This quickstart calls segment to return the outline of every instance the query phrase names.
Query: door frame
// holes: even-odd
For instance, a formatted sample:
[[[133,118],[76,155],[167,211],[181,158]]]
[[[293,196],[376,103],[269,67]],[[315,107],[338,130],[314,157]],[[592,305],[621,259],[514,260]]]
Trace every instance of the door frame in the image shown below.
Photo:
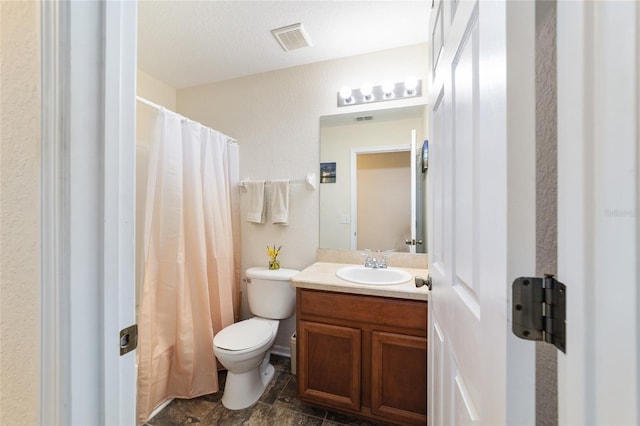
[[[41,253],[40,424],[135,424],[135,401],[136,395],[135,350],[120,357],[120,329],[135,323],[134,247],[134,195],[136,44],[137,7],[136,2],[41,2],[42,84]]]
[[[640,359],[639,338],[640,274],[637,263],[640,247],[640,123],[640,7],[637,2],[557,2],[558,156],[558,280],[566,284],[566,353],[558,354],[558,407],[560,424],[637,424],[640,420]]]

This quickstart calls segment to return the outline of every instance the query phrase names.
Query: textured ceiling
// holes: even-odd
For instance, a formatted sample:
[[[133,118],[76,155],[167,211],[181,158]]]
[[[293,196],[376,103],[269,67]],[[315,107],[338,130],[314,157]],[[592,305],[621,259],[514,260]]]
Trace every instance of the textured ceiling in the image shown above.
[[[427,25],[431,2],[425,0],[403,1],[307,1],[189,1],[143,0],[138,3],[138,68],[176,88],[190,87],[273,70],[415,44],[428,42]],[[311,47],[284,52],[270,32],[275,28],[301,22],[313,43]]]

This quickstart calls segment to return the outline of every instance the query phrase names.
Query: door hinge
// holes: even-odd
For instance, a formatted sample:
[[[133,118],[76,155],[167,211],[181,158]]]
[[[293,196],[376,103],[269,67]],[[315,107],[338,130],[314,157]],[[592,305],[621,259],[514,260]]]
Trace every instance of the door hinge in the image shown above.
[[[121,356],[137,348],[138,336],[138,328],[137,323],[120,331],[120,354]]]
[[[527,340],[542,341],[552,344],[566,354],[566,286],[555,279],[553,275],[545,275],[545,278],[535,277],[519,277],[512,284],[512,331],[516,336]]]

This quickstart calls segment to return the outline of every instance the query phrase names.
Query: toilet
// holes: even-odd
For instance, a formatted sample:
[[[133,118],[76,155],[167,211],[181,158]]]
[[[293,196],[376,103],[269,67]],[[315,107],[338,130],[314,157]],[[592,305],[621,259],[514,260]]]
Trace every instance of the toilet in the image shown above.
[[[270,363],[270,350],[275,340],[279,326],[279,320],[289,318],[295,311],[295,290],[290,284],[291,277],[300,271],[289,269],[270,270],[265,267],[255,267],[246,270],[248,305],[254,317],[229,325],[216,334],[213,341],[215,355],[219,361],[228,371],[222,400],[222,404],[228,409],[237,410],[251,406],[259,399],[274,375],[275,369]]]

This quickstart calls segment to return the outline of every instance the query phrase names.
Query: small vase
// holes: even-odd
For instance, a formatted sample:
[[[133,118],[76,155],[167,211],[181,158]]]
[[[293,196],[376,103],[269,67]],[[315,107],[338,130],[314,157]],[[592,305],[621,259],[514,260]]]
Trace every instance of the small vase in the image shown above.
[[[269,269],[272,270],[277,270],[280,268],[280,264],[278,260],[270,260],[269,263]]]

